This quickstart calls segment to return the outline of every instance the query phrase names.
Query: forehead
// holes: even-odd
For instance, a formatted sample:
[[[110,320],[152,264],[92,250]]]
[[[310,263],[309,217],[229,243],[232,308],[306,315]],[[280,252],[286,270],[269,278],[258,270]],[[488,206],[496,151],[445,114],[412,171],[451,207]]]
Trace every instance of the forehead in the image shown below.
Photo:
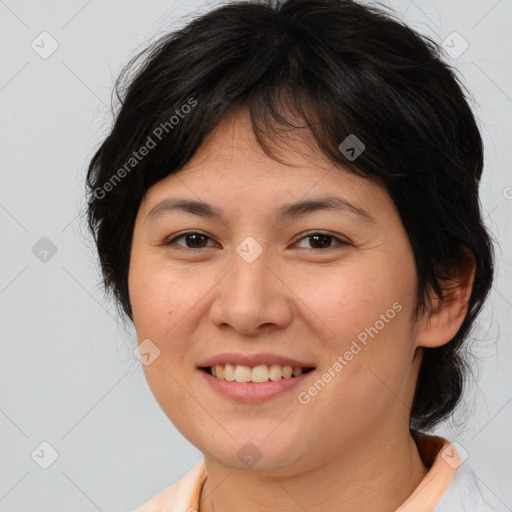
[[[238,107],[222,120],[198,149],[191,159],[181,168],[184,170],[197,168],[201,169],[213,163],[218,167],[224,164],[238,163],[238,167],[243,173],[246,158],[250,161],[251,166],[264,168],[268,167],[284,171],[285,166],[298,171],[315,168],[327,170],[333,167],[326,157],[315,145],[312,133],[306,128],[287,129],[274,127],[278,132],[265,134],[265,143],[271,146],[272,154],[278,158],[273,158],[264,151],[254,132],[250,115],[248,108]],[[297,120],[293,120],[299,127],[302,123]],[[352,175],[345,170],[347,177]],[[239,160],[242,156],[244,160]]]
[[[383,208],[392,208],[389,195],[384,185],[377,180],[357,176],[346,169],[329,161],[326,157],[312,142],[313,135],[307,130],[289,130],[281,140],[271,139],[272,151],[281,162],[266,154],[255,136],[248,110],[239,108],[223,120],[203,143],[190,160],[178,171],[168,176],[149,189],[146,198],[146,215],[159,203],[167,200],[169,207],[175,198],[186,199],[197,204],[190,206],[208,213],[204,203],[214,203],[219,207],[210,209],[210,216],[221,217],[221,207],[236,206],[236,211],[240,214],[256,213],[261,210],[275,210],[276,216],[282,218],[293,209],[292,203],[309,201],[313,202],[321,198],[337,198],[346,208],[365,217],[367,221]],[[298,211],[303,207],[297,206],[294,211]]]

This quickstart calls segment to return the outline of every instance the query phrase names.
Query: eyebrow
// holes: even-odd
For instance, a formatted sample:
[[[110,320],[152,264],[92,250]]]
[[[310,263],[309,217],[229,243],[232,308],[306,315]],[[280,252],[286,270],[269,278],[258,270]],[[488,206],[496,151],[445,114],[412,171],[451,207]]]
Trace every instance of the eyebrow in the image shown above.
[[[366,222],[375,224],[376,220],[364,208],[357,206],[342,198],[334,196],[324,196],[318,198],[290,203],[285,204],[275,210],[275,217],[277,222],[281,222],[285,219],[296,218],[318,211],[326,210],[335,211],[339,211],[357,215]],[[207,218],[219,219],[223,223],[227,224],[226,216],[224,212],[210,204],[205,202],[194,200],[177,198],[163,200],[152,207],[147,216],[145,222],[175,210],[179,210],[188,213]]]

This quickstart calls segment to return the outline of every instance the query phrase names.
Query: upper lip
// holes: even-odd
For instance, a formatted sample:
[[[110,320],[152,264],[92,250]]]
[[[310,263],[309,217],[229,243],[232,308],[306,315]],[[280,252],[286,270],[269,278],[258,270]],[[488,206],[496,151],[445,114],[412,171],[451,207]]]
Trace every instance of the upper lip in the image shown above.
[[[197,366],[200,368],[210,367],[219,364],[226,364],[243,365],[252,367],[267,364],[267,365],[276,364],[287,366],[306,368],[316,367],[313,363],[306,361],[306,362],[275,354],[265,353],[247,355],[235,353],[223,353],[210,357],[202,362]]]

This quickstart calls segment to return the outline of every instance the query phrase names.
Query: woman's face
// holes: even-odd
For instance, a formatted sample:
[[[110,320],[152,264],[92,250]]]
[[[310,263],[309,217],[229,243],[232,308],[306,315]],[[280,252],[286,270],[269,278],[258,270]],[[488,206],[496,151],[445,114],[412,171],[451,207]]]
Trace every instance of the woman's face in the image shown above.
[[[416,272],[411,246],[394,204],[383,185],[351,174],[328,163],[317,149],[308,149],[307,138],[295,140],[301,154],[288,147],[277,153],[290,167],[267,157],[254,138],[247,111],[240,111],[220,125],[211,138],[183,169],[152,186],[141,204],[135,223],[129,275],[129,290],[138,340],[143,356],[145,376],[159,404],[180,432],[209,459],[239,470],[253,466],[283,475],[306,471],[365,443],[409,426],[408,420],[420,359],[411,318],[416,289]],[[258,397],[256,387],[276,384],[223,382],[229,390],[244,388],[248,394],[237,400],[218,391],[219,380],[201,370],[214,356],[229,353],[234,355],[220,358],[226,363],[236,362],[236,355],[267,355],[247,367],[291,359],[299,366],[316,368],[293,381],[293,386],[272,396]],[[178,199],[208,203],[223,218],[167,207],[163,202]],[[276,215],[297,202],[324,201],[327,196],[338,199],[341,208],[296,208],[288,214]],[[235,376],[247,375],[247,368],[238,368]],[[295,379],[282,377],[278,384]],[[191,231],[201,235],[184,236]]]

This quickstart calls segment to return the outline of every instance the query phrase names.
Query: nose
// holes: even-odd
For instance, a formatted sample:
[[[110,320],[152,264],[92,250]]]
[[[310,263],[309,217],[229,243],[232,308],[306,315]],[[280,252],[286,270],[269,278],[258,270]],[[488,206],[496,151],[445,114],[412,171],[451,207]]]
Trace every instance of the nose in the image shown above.
[[[264,250],[254,261],[246,260],[235,251],[232,260],[232,267],[215,288],[216,292],[210,311],[210,320],[215,326],[225,330],[230,328],[246,336],[259,336],[263,331],[267,333],[275,329],[284,329],[291,323],[293,316],[293,293],[286,281],[286,277],[279,270],[279,266],[272,263]]]

